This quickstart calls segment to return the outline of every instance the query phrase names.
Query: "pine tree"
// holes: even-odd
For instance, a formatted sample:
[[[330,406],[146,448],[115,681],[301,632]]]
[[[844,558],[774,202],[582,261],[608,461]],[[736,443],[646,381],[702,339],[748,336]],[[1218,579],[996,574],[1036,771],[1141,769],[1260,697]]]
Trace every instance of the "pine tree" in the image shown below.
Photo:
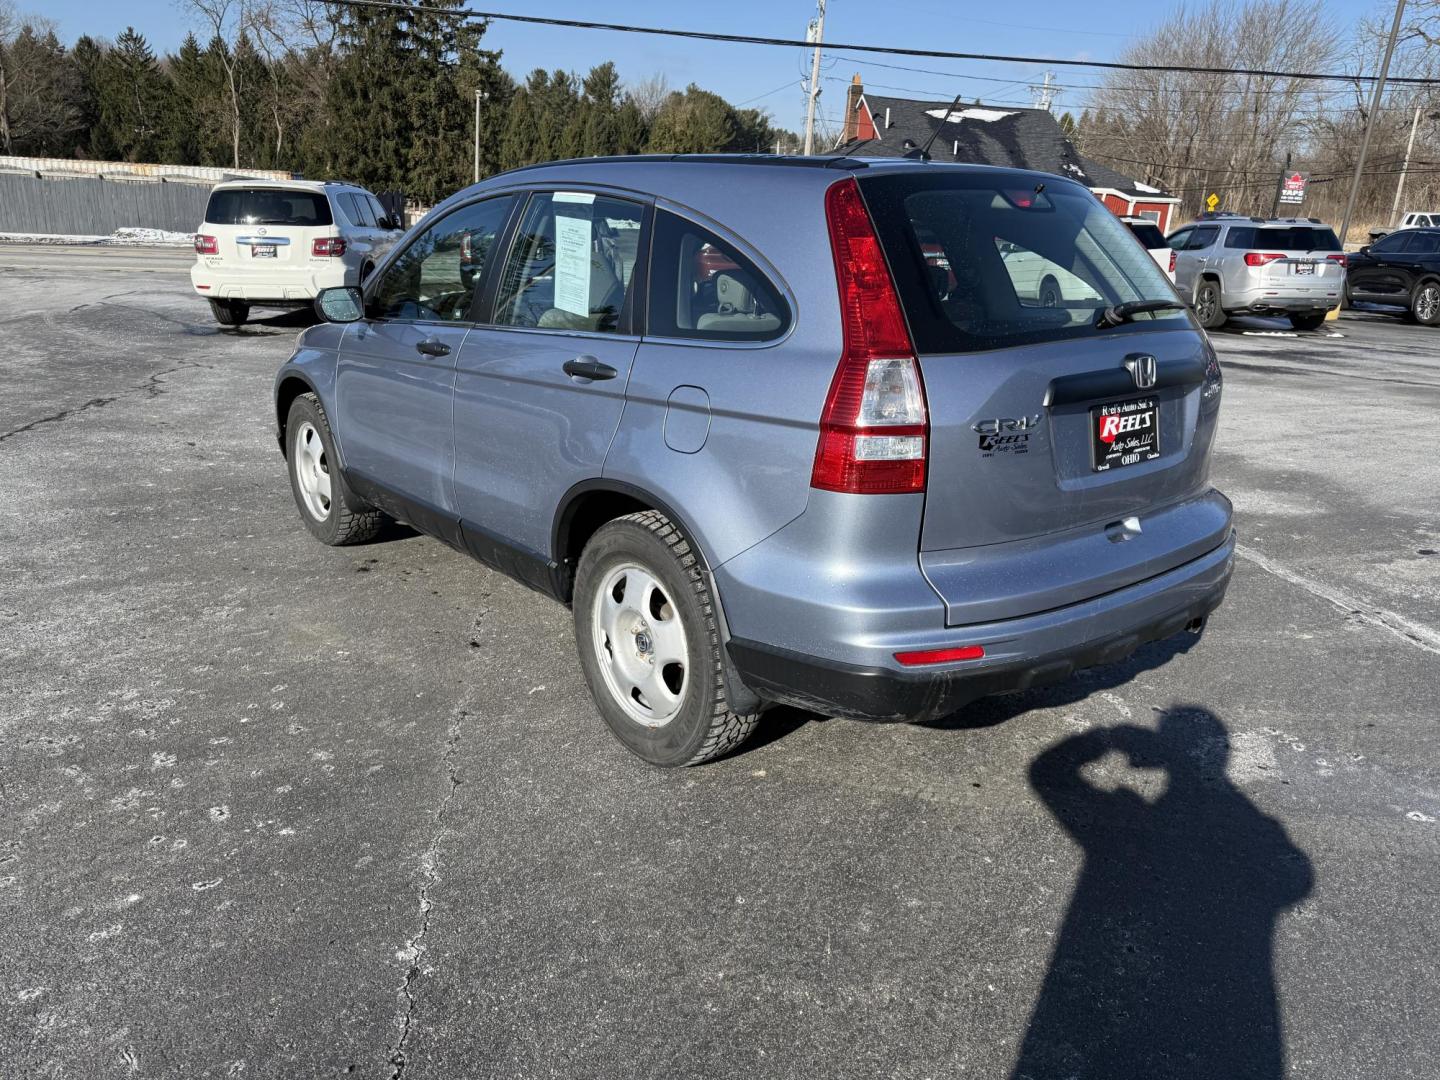
[[[72,102],[75,109],[77,130],[74,138],[77,156],[103,159],[116,156],[114,148],[108,144],[100,122],[100,98],[99,87],[106,49],[93,38],[86,35],[78,39],[67,59],[72,72]]]
[[[592,68],[582,83],[582,113],[584,121],[580,153],[585,156],[604,156],[619,153],[619,112],[620,80],[614,64],[608,61]]]
[[[167,58],[165,69],[174,90],[164,117],[159,145],[163,161],[180,164],[210,163],[202,156],[202,103],[208,100],[212,89],[204,54],[193,34],[188,34],[178,52]]]
[[[409,85],[408,42],[404,13],[393,9],[345,8],[339,41],[340,54],[326,93],[325,106],[330,122],[325,132],[321,174],[349,180],[379,190],[399,188],[407,173],[407,147],[413,134],[408,100],[413,88]]]
[[[653,152],[678,153],[700,153],[717,151],[730,146],[737,133],[734,110],[719,96],[701,89],[692,82],[684,92],[672,92],[659,109],[650,127],[647,149]]]
[[[500,167],[507,170],[533,163],[536,159],[534,153],[536,129],[531,86],[534,80],[533,72],[530,81],[517,89],[511,97],[500,145],[499,158]]]
[[[74,72],[67,60],[66,51],[54,33],[26,23],[8,44],[0,44],[0,152],[44,156],[67,153],[72,139],[78,129],[78,111],[75,106]]]
[[[116,148],[119,157],[131,162],[153,161],[158,157],[162,119],[166,108],[169,87],[144,36],[128,26],[104,57],[99,73],[100,107],[99,123],[105,143]]]

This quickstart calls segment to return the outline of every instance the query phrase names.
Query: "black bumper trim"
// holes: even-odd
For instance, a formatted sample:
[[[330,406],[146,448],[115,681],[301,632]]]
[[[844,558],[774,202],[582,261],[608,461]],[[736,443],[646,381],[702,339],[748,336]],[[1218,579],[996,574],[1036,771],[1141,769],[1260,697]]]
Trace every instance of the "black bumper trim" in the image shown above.
[[[1122,661],[1143,644],[1172,637],[1207,617],[1223,601],[1224,584],[1204,598],[1133,630],[1088,642],[1080,646],[995,667],[971,669],[955,668],[909,672],[839,663],[736,637],[728,643],[729,656],[744,682],[766,700],[843,718],[884,722],[921,721],[948,715],[977,699],[992,694],[1033,688],[1063,681],[1081,669]]]

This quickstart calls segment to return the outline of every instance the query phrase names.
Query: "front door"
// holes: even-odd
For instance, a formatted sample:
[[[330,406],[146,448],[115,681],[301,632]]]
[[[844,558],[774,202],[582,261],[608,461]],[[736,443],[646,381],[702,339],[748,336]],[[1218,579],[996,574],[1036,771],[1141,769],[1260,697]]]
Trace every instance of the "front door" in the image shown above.
[[[451,415],[456,360],[468,332],[475,278],[461,273],[460,250],[463,236],[499,232],[513,201],[507,196],[459,207],[416,236],[367,291],[366,319],[347,329],[336,370],[337,433],[348,479],[360,494],[394,515],[453,541],[456,535],[450,481],[454,456]]]
[[[640,202],[577,190],[532,193],[522,214],[506,262],[493,276],[490,326],[477,326],[467,337],[457,363],[454,406],[456,507],[472,551],[491,560],[496,544],[548,559],[555,511],[563,495],[577,482],[598,477],[624,408],[626,384],[639,340],[631,324],[638,257],[643,250],[647,207]]]

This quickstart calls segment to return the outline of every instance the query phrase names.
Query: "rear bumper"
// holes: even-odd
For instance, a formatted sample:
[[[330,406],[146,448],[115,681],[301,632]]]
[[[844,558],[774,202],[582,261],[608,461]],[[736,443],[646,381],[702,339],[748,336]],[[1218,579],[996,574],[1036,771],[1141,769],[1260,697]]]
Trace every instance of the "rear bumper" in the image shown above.
[[[199,295],[211,299],[240,300],[259,305],[304,306],[314,299],[321,289],[354,283],[359,273],[348,267],[345,260],[326,260],[323,265],[277,268],[262,275],[229,271],[222,265],[212,267],[199,259],[191,268],[192,284]]]
[[[1334,288],[1305,295],[1286,296],[1269,294],[1264,290],[1249,290],[1239,293],[1226,294],[1222,301],[1225,312],[1232,314],[1278,315],[1325,313],[1340,306],[1344,287],[1338,284]]]
[[[766,699],[837,716],[876,721],[923,720],[943,716],[982,696],[1060,682],[1083,668],[1117,662],[1147,642],[1164,639],[1198,624],[1221,604],[1233,569],[1235,541],[1233,531],[1217,549],[1157,577],[1069,607],[1013,620],[956,628],[936,637],[927,647],[938,648],[978,644],[986,646],[985,659],[928,667],[922,670],[843,664],[741,638],[732,638],[728,645],[729,655],[744,682]]]

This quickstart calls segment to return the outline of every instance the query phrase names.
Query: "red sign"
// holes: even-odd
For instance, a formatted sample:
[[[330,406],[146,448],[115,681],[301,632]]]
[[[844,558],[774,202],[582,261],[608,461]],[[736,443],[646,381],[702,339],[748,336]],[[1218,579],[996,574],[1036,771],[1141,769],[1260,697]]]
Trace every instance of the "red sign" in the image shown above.
[[[1306,178],[1298,172],[1283,179],[1279,203],[1290,204],[1299,204],[1303,202],[1306,183]]]

